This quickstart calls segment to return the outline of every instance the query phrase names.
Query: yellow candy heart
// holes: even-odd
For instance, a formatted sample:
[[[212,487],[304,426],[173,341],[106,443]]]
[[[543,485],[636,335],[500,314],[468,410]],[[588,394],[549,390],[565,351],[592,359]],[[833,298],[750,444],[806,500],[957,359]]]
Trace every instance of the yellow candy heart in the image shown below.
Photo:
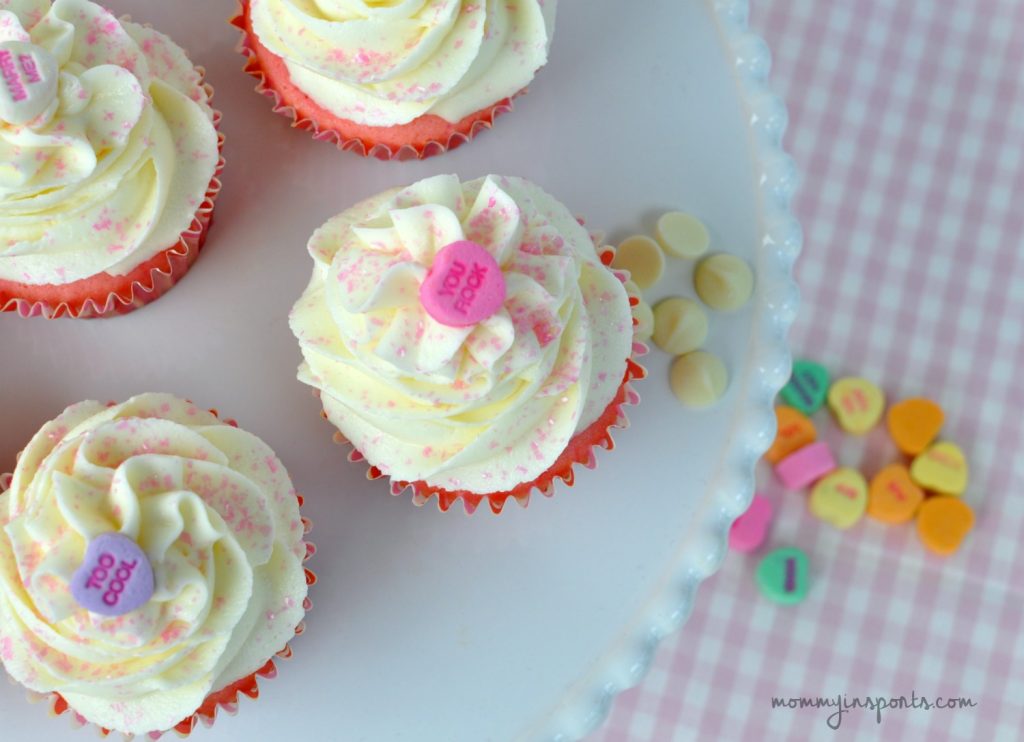
[[[868,500],[868,486],[866,480],[858,471],[848,468],[840,468],[825,477],[816,484],[812,490],[809,502],[810,510],[814,516],[840,529],[846,529],[856,524],[865,513]]]
[[[828,403],[840,426],[846,431],[852,434],[865,434],[877,424],[881,417],[885,407],[884,393],[876,385],[862,378],[849,377],[838,380],[832,384],[828,394]]]
[[[930,447],[914,459],[910,470],[912,479],[921,487],[939,493],[960,496],[966,488],[968,481],[968,466],[962,450],[953,443],[941,442]]]

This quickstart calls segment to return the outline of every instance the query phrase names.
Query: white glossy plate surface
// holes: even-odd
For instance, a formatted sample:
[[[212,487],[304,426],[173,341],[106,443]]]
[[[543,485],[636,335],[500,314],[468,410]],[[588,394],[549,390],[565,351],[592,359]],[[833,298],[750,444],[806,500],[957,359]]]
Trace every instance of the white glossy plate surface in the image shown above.
[[[770,400],[789,372],[784,336],[797,302],[789,271],[801,238],[788,210],[793,168],[776,146],[786,119],[783,107],[762,87],[769,57],[761,42],[745,33],[745,3],[732,0],[562,1],[552,60],[514,112],[461,150],[417,164],[362,160],[290,129],[242,72],[228,0],[175,2],[109,0],[108,4],[173,35],[207,69],[225,119],[227,170],[208,247],[190,274],[158,303],[121,319],[74,322],[0,318],[0,469],[13,467],[14,455],[43,422],[80,398],[121,399],[139,391],[171,391],[220,410],[274,446],[305,496],[319,552],[310,565],[320,576],[306,635],[294,642],[295,659],[280,663],[279,678],[262,683],[262,699],[196,733],[194,739],[447,740],[576,739],[602,720],[613,693],[638,681],[659,638],[679,626],[690,610],[696,586],[721,561],[726,526],[750,499],[752,466],[774,433]],[[306,239],[327,218],[377,191],[443,171],[470,178],[491,172],[520,175],[536,181],[613,238],[651,229],[658,213],[678,207],[699,215],[710,227],[714,248],[739,253],[754,264],[758,283],[754,302],[738,315],[712,315],[710,347],[724,358],[734,378],[724,401],[709,412],[685,412],[667,385],[668,358],[656,351],[644,359],[652,377],[638,385],[644,403],[628,411],[634,426],[618,433],[615,452],[599,452],[597,471],[580,470],[575,488],[558,487],[552,501],[535,495],[527,511],[511,504],[500,517],[416,507],[364,478],[366,468],[346,462],[309,391],[293,379],[300,356],[285,317],[310,275]],[[92,736],[26,702],[22,689],[0,682],[0,721],[3,740],[83,740]],[[688,265],[678,262],[650,297],[691,293]]]

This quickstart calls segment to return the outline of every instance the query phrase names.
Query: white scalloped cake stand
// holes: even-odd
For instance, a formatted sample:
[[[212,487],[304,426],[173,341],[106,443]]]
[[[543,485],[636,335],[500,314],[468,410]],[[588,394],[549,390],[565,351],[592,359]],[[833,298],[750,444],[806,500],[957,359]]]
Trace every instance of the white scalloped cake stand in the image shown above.
[[[226,20],[234,1],[174,3],[109,0],[109,4],[176,36],[209,71],[227,136],[227,170],[208,249],[186,280],[157,303],[126,318],[85,322],[0,319],[1,469],[42,422],[79,398],[118,399],[143,390],[171,390],[234,417],[277,449],[306,498],[319,552],[310,565],[320,576],[306,635],[294,642],[295,658],[237,715],[196,733],[196,739],[408,740],[423,741],[574,740],[601,722],[615,693],[639,681],[660,638],[679,627],[690,612],[698,584],[716,569],[723,555],[726,529],[751,496],[753,466],[773,435],[772,399],[790,371],[785,336],[798,300],[789,272],[800,247],[800,229],[788,212],[794,169],[778,147],[786,111],[763,85],[770,58],[763,43],[747,32],[744,0],[645,0],[641,2],[561,2],[553,61],[499,127],[456,152],[418,164],[365,161],[294,131],[253,91]],[[315,227],[354,201],[389,187],[440,172],[517,174],[535,180],[615,238],[647,228],[662,210],[684,207],[706,220],[715,246],[750,259],[759,282],[753,303],[741,314],[713,316],[710,347],[725,359],[733,377],[726,399],[709,412],[686,412],[671,395],[666,380],[668,359],[657,351],[646,358],[652,376],[638,387],[644,399],[613,453],[601,452],[597,471],[582,471],[573,490],[558,486],[554,500],[535,497],[526,511],[511,505],[502,516],[418,509],[344,460],[308,391],[293,379],[299,355],[284,318],[310,274],[304,244]],[[25,700],[20,688],[0,682],[0,714],[5,742],[87,739]],[[689,292],[689,266],[678,263],[651,297]]]

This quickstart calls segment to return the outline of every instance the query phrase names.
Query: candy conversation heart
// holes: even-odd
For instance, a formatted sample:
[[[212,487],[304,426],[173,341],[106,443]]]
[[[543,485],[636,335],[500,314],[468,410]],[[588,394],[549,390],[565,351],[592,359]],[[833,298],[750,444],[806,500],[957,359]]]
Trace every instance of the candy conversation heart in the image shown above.
[[[870,485],[867,512],[869,516],[885,523],[896,524],[908,522],[913,518],[924,499],[924,492],[912,481],[909,470],[901,464],[892,464],[879,471],[872,480]]]
[[[88,545],[82,565],[74,574],[71,581],[71,592],[76,601],[90,612],[106,616],[121,616],[140,608],[148,602],[154,591],[154,577],[152,568],[144,552],[131,538],[119,533],[106,533],[92,540]]]
[[[770,501],[762,495],[756,493],[748,510],[736,519],[731,526],[729,536],[729,545],[734,551],[749,552],[758,548],[764,540],[772,517],[772,507]]]
[[[424,308],[431,317],[442,324],[451,327],[467,327],[486,320],[497,312],[505,301],[506,293],[505,281],[500,268],[494,258],[485,248],[470,240],[461,240],[447,245],[438,252],[428,275],[420,286],[420,298]]]
[[[910,455],[917,455],[926,449],[938,436],[944,421],[943,409],[936,403],[924,398],[912,398],[896,403],[890,408],[887,418],[888,428],[894,441],[903,453]]]
[[[800,603],[806,596],[809,586],[809,562],[806,554],[798,548],[780,548],[766,555],[759,564],[756,573],[756,581],[763,594],[775,602],[786,604]]]
[[[961,495],[966,488],[968,480],[968,466],[962,450],[953,443],[941,442],[932,446],[915,458],[910,469],[911,476],[918,485],[925,489],[948,495]]]
[[[775,466],[775,472],[779,479],[786,488],[792,490],[799,490],[812,484],[836,468],[836,463],[831,450],[825,442],[816,442],[802,448],[783,459]]]
[[[917,516],[917,530],[920,538],[927,548],[940,555],[949,555],[955,552],[974,525],[974,514],[970,506],[958,498],[946,496],[929,497],[922,505]]]
[[[26,124],[44,113],[54,101],[57,95],[58,73],[58,64],[52,53],[41,47],[22,41],[0,41],[0,120],[13,125]]]
[[[817,437],[817,432],[813,422],[796,409],[785,406],[776,406],[777,429],[776,438],[764,457],[772,464],[776,464],[784,458],[815,441]]]
[[[829,375],[826,369],[819,364],[805,360],[801,360],[794,363],[791,379],[781,391],[781,395],[786,404],[795,408],[806,415],[814,414],[822,405],[827,395],[829,382]]]
[[[810,511],[819,519],[841,529],[850,528],[860,520],[866,509],[868,498],[868,487],[864,478],[858,471],[848,468],[840,468],[820,480],[813,488],[809,502]]]
[[[848,377],[833,382],[828,394],[828,404],[839,424],[847,432],[859,435],[866,433],[878,423],[884,411],[885,399],[883,392],[874,384],[862,378]]]

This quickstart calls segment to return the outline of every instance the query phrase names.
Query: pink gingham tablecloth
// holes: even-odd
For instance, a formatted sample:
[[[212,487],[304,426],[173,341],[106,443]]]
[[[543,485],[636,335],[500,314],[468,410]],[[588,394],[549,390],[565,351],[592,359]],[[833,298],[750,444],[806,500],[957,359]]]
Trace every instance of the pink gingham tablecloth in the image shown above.
[[[807,601],[796,607],[778,607],[759,596],[753,578],[757,557],[729,553],[720,572],[701,587],[693,614],[681,632],[663,644],[644,683],[620,697],[595,740],[803,740],[807,739],[1024,740],[1024,348],[1024,2],[1016,0],[753,0],[752,24],[774,51],[773,85],[789,104],[790,126],[785,143],[804,176],[795,208],[805,228],[806,246],[797,271],[805,302],[792,336],[794,353],[821,361],[837,375],[860,375],[879,382],[891,399],[922,395],[937,399],[948,412],[943,436],[963,446],[973,473],[966,498],[979,517],[962,551],[946,560],[925,552],[912,526],[890,528],[869,520],[844,533],[825,526],[807,513],[806,495],[782,492],[767,470],[759,472],[760,490],[771,497],[779,512],[766,548],[795,544],[810,554],[813,584]],[[883,711],[881,725],[870,710],[845,713],[838,732],[825,725],[833,709],[771,709],[771,697],[907,696],[969,697],[974,708]],[[842,463],[872,473],[896,457],[883,429],[857,441],[829,432]]]

